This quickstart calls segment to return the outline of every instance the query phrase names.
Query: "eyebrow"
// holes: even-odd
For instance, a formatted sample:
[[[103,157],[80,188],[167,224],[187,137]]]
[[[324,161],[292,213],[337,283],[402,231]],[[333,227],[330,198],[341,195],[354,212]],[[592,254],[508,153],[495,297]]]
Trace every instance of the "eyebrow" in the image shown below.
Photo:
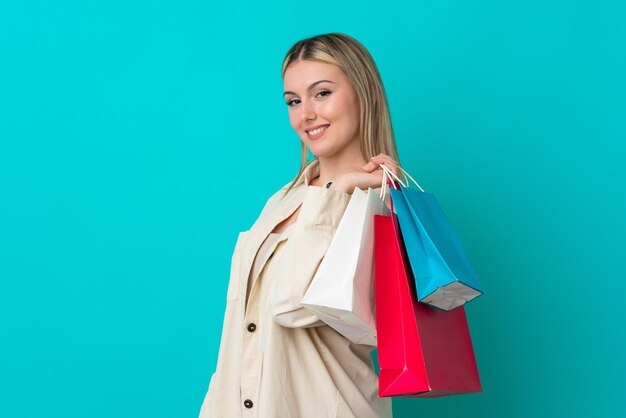
[[[307,89],[307,91],[309,91],[318,84],[324,82],[329,82],[335,84],[335,83],[329,80],[320,80],[311,84]],[[296,93],[289,91],[285,91],[283,95],[284,96],[287,94],[296,94]]]

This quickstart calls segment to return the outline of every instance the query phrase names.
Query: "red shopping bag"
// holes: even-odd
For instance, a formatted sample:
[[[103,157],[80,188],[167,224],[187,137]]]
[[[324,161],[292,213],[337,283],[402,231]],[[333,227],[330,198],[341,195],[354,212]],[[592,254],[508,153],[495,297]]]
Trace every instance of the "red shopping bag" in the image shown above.
[[[436,397],[482,391],[465,313],[463,306],[450,311],[444,311],[418,302],[415,285],[400,232],[396,216],[393,212],[390,216],[374,215],[374,249],[376,308],[376,323],[378,343],[379,377],[379,396]]]

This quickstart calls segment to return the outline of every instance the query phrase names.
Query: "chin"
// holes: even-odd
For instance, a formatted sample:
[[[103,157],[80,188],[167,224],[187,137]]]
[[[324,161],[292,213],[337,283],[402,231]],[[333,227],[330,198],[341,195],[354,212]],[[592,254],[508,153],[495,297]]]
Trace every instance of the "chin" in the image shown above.
[[[322,149],[321,147],[311,147],[313,148],[309,148],[312,154],[316,157],[320,158],[325,158],[330,156],[334,153],[333,152],[326,149]]]
[[[324,158],[332,155],[335,151],[334,147],[327,145],[329,144],[318,143],[312,142],[314,143],[309,143],[308,147],[311,153],[315,156]]]

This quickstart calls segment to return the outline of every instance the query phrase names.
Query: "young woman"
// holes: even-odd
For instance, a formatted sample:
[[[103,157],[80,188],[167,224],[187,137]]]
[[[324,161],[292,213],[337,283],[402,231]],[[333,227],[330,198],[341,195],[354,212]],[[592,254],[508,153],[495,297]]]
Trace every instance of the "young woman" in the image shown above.
[[[378,397],[378,381],[371,356],[372,347],[353,343],[301,306],[300,302],[315,274],[355,188],[380,189],[383,177],[382,164],[396,174],[399,164],[385,92],[376,65],[367,50],[355,39],[344,34],[329,33],[298,41],[287,53],[282,68],[284,95],[291,125],[302,142],[301,168],[295,178],[270,197],[257,220],[250,229],[239,234],[232,259],[223,329],[216,369],[201,407],[200,418],[256,417],[261,418],[366,418],[391,417],[391,399]],[[307,164],[308,149],[316,157]]]

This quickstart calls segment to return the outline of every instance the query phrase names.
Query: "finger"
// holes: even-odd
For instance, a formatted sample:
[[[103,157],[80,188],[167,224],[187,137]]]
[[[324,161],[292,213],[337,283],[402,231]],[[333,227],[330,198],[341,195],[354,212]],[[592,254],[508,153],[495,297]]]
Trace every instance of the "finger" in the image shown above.
[[[371,182],[368,186],[368,187],[377,188],[381,187],[384,175],[385,175],[382,169],[381,170],[377,170],[373,173],[371,174],[374,176],[371,181]]]
[[[379,154],[371,158],[377,158],[375,159],[382,158],[386,158],[394,160],[388,155],[383,153],[379,153]]]
[[[398,171],[398,163],[394,160],[388,157],[385,163],[386,166],[397,175]]]
[[[389,169],[397,176],[399,172],[398,165],[394,163],[390,163],[388,166]]]
[[[369,163],[362,167],[363,171],[372,172],[382,164],[384,164],[386,168],[390,170],[394,175],[398,176],[399,171],[398,168],[398,163],[390,157],[384,153],[380,153],[379,155],[371,158]]]
[[[396,172],[397,172],[397,165],[392,162],[387,161],[380,159],[378,160],[373,160],[361,167],[362,169],[366,171],[371,172],[378,168],[381,164],[385,164],[387,168],[389,168],[393,167]]]
[[[388,175],[382,170],[378,170],[376,177],[375,184],[371,186],[377,188],[382,187],[383,179],[385,177],[385,181],[386,185],[390,179],[393,183],[397,181],[392,177]]]
[[[378,168],[380,164],[376,162],[371,161],[361,167],[361,169],[367,172],[371,172],[370,173]]]
[[[386,159],[384,160],[374,160],[374,162],[378,163],[380,166],[380,164],[384,164],[386,168],[387,168],[395,174],[397,175],[398,173],[398,164],[394,161],[391,159]]]
[[[400,177],[399,176],[397,167],[391,164],[385,164],[385,167],[392,173],[387,176],[393,181],[397,181],[396,177]]]
[[[387,165],[392,165],[397,166],[398,164],[395,160],[390,157],[386,155],[381,156],[372,157],[371,161],[379,163],[384,163]]]

